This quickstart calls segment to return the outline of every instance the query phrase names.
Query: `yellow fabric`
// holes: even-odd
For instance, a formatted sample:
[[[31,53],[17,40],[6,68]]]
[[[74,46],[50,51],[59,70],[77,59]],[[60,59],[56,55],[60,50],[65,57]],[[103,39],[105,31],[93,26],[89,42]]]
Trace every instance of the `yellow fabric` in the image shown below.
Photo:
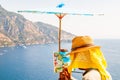
[[[71,73],[71,72],[73,68],[79,68],[84,69],[93,68],[98,69],[99,73],[100,72],[102,80],[110,80],[109,77],[109,76],[106,70],[107,64],[105,59],[100,49],[100,47],[96,46],[92,47],[81,48],[83,49],[79,48],[77,50],[73,51],[70,53],[71,63],[69,67],[68,68],[69,73]]]

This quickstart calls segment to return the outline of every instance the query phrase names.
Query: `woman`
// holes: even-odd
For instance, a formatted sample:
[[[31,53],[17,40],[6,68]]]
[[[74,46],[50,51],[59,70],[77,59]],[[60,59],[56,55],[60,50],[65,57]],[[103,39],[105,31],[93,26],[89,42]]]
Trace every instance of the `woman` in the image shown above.
[[[77,68],[82,69],[80,70],[85,70],[84,74],[83,75],[82,80],[112,80],[110,74],[106,71],[107,65],[106,61],[103,55],[103,54],[100,49],[100,46],[98,46],[94,45],[94,43],[92,39],[88,36],[79,36],[75,37],[72,41],[72,48],[70,54],[69,54],[71,59],[71,63],[69,67],[68,65],[68,72],[71,73],[72,69]]]

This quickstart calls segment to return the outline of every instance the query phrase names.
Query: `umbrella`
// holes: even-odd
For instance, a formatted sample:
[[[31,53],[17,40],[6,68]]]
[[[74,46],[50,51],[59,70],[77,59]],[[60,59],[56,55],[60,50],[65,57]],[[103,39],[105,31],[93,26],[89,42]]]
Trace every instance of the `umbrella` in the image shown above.
[[[49,11],[43,11],[29,10],[20,10],[17,12],[21,13],[25,12],[23,13],[34,13],[47,14],[54,14],[58,17],[59,21],[59,26],[58,39],[58,52],[60,52],[61,46],[61,30],[62,18],[66,15],[74,15],[87,16],[94,16],[95,15],[102,16],[105,14],[92,14],[86,13],[88,14],[84,13],[86,14],[74,13],[61,12]],[[65,5],[63,2],[59,4],[55,7],[58,8],[63,8]]]

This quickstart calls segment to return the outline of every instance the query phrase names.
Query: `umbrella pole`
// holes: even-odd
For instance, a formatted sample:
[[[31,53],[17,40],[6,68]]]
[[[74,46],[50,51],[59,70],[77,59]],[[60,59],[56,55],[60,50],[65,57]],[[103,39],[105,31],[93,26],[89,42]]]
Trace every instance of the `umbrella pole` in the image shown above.
[[[58,17],[59,21],[59,26],[58,39],[58,52],[60,52],[61,46],[61,32],[62,30],[61,29],[62,19],[66,14],[61,13],[59,14],[54,14]]]
[[[62,19],[59,18],[59,27],[58,40],[58,45],[59,43],[58,48],[59,53],[60,52],[61,46],[61,23]]]

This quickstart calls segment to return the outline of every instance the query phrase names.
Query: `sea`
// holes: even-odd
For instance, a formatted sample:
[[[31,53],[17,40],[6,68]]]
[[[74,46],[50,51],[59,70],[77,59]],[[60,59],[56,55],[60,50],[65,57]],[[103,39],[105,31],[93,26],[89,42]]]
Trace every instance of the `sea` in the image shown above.
[[[54,72],[53,59],[53,53],[57,51],[58,51],[58,44],[56,43],[54,44],[44,44],[40,45],[22,46],[8,47],[0,48],[0,80],[58,80],[59,74]],[[120,40],[118,39],[96,39],[95,42],[95,44],[101,46],[101,49],[105,57],[108,64],[107,70],[108,70],[111,75],[113,80],[120,80]],[[68,49],[69,53],[70,52],[71,46],[71,42],[67,43],[61,43],[62,48]],[[78,80],[81,80],[82,73],[72,73],[73,77],[74,77]],[[78,72],[83,72],[79,70]]]

